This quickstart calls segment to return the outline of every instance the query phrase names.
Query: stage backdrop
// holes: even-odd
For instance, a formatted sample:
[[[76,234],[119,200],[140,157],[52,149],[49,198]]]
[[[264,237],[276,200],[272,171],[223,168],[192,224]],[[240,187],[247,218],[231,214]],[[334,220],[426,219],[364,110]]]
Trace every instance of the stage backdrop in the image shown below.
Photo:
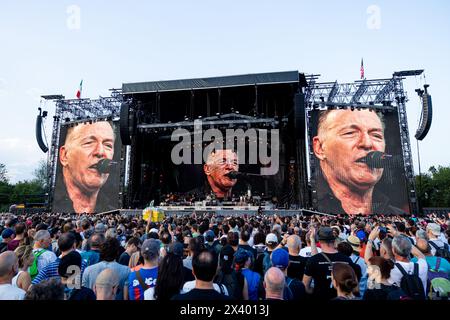
[[[397,110],[383,114],[366,109],[361,111],[349,109],[345,110],[334,110],[327,117],[323,117],[325,111],[315,110],[311,111],[310,126],[311,147],[314,145],[314,137],[318,137],[318,122],[321,122],[320,129],[323,133],[322,140],[326,139],[328,143],[324,150],[318,148],[318,144],[311,152],[311,178],[313,194],[313,205],[318,211],[335,214],[343,213],[356,214],[360,212],[347,212],[352,209],[343,209],[338,194],[341,189],[330,186],[322,171],[321,162],[323,167],[329,166],[331,174],[335,176],[336,184],[347,185],[349,189],[361,194],[371,183],[366,183],[372,179],[376,183],[373,192],[372,213],[389,215],[399,213],[410,213],[407,191],[407,182],[403,163],[398,115]],[[363,164],[354,161],[371,151],[377,150],[384,139],[385,153],[393,155],[398,161],[388,161],[383,169],[370,169]],[[377,120],[376,115],[380,119],[385,133],[375,131],[366,131],[367,136],[363,137],[361,127],[371,128],[376,127]],[[325,159],[319,160],[321,151]],[[347,115],[343,116],[344,111]]]
[[[121,142],[119,131],[119,123],[110,121],[98,121],[92,123],[86,122],[63,124],[61,127],[56,178],[52,209],[53,212],[59,212],[94,213],[117,209],[119,205],[119,197]],[[109,174],[101,173],[95,168],[95,164],[100,160],[106,158],[113,161]]]

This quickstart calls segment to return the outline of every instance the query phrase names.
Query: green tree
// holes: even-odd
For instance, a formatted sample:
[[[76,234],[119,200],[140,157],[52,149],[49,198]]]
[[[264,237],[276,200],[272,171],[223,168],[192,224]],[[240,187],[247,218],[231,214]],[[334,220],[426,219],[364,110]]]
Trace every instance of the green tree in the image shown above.
[[[450,207],[450,167],[438,166],[439,167],[431,166],[427,173],[423,174],[419,176],[416,176],[416,187],[420,205],[422,207]]]
[[[11,202],[16,204],[23,203],[38,202],[42,202],[43,197],[42,197],[45,191],[39,183],[34,180],[29,181],[20,181],[14,185],[14,189],[10,198]]]
[[[1,163],[0,164],[0,182],[7,183],[9,182],[7,170],[5,164]]]
[[[33,172],[34,179],[31,181],[33,181],[37,183],[41,186],[42,190],[47,190],[47,188],[48,166],[46,160],[41,159],[38,164],[38,166]]]
[[[7,212],[11,203],[10,199],[12,192],[13,194],[14,186],[6,182],[0,182],[0,212]]]

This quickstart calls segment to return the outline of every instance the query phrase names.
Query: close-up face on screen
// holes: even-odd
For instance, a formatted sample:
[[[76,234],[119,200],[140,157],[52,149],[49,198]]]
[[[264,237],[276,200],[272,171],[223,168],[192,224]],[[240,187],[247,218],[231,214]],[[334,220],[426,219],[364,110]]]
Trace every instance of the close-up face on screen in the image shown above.
[[[336,214],[342,213],[353,214],[394,214],[400,211],[409,212],[404,166],[401,160],[402,156],[398,119],[396,111],[381,113],[366,109],[357,110],[345,109],[333,109],[335,110],[312,111],[311,122],[312,135],[311,139],[314,155],[312,163],[315,167],[313,177],[317,194],[317,207],[319,211]]]
[[[95,122],[85,122],[69,125],[63,125],[61,129],[56,182],[53,206],[53,212],[66,211],[80,213],[93,213],[116,209],[119,201],[119,168],[121,144],[120,137],[117,132],[118,128],[117,124],[110,121],[99,121]]]

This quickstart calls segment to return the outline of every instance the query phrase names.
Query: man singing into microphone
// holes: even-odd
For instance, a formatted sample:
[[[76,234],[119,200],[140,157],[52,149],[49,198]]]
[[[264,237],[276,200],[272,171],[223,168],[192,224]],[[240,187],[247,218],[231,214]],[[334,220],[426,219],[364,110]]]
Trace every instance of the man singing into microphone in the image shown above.
[[[58,189],[55,195],[55,203],[58,210],[79,213],[90,213],[97,212],[96,208],[104,205],[108,205],[107,201],[102,201],[103,205],[97,204],[100,190],[107,180],[110,174],[100,172],[97,166],[100,160],[105,159],[113,160],[115,136],[111,123],[106,121],[100,121],[89,124],[80,124],[76,126],[68,128],[64,144],[60,148],[59,157],[62,168],[62,177],[67,193],[61,197],[57,198],[57,194],[61,194]]]
[[[206,163],[203,168],[209,185],[212,191],[218,199],[222,199],[231,197],[231,193],[232,187],[236,184],[237,180],[232,178],[227,175],[231,172],[235,172],[239,170],[238,158],[236,153],[230,149],[225,149],[221,150],[215,150],[209,154]]]
[[[384,168],[372,168],[367,164],[360,161],[371,151],[385,152],[384,124],[379,115],[375,112],[365,109],[358,111],[345,109],[321,111],[319,115],[317,131],[317,136],[313,137],[313,150],[319,161],[321,171],[318,177],[317,188],[319,210],[329,213],[338,214],[361,214],[366,215],[376,213],[388,215],[397,214],[405,214],[402,210],[391,205],[388,197],[375,190],[375,186],[380,180],[383,174]]]

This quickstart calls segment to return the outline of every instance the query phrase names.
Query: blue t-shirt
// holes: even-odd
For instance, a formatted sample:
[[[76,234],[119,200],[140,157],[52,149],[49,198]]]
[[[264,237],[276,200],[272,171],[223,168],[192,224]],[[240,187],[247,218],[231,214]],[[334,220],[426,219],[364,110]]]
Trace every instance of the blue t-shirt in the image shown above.
[[[142,279],[147,286],[151,287],[155,287],[158,273],[158,266],[150,269],[146,269],[142,268],[138,271],[130,272],[128,280],[129,296],[129,300],[144,300],[144,290],[141,286],[136,276],[137,272],[140,272]]]

